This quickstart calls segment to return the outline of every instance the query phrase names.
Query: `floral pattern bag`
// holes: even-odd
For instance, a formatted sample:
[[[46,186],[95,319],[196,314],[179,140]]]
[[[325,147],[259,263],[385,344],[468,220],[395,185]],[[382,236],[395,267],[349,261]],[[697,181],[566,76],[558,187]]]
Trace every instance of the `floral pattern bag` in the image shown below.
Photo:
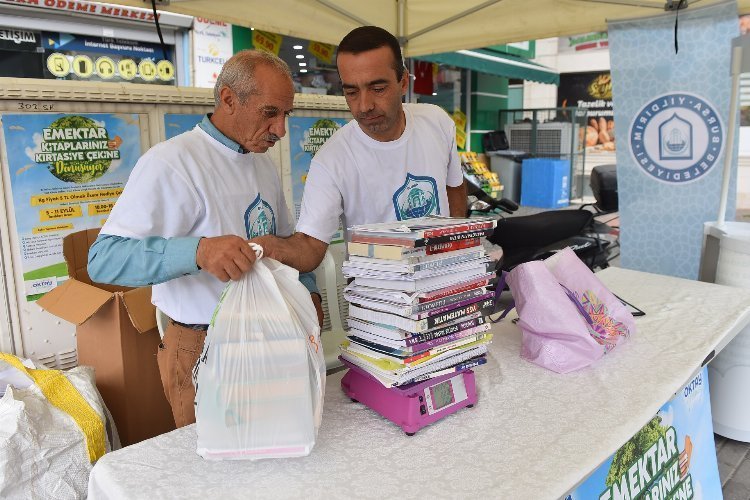
[[[632,315],[620,301],[568,247],[544,261],[535,261],[522,264],[511,271],[506,278],[514,299],[519,318],[518,324],[522,331],[521,357],[557,373],[567,373],[586,367],[603,356],[635,332],[635,321]]]

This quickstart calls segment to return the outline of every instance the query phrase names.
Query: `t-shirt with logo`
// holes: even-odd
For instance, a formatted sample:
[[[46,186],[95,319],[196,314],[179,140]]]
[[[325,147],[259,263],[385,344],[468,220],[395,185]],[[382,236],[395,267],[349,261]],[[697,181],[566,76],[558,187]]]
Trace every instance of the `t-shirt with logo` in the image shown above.
[[[250,153],[242,154],[232,150],[211,137],[198,126],[189,131],[156,145],[140,158],[130,176],[125,189],[102,229],[101,233],[131,238],[142,239],[149,236],[171,237],[190,236],[208,237],[231,235],[249,238],[265,234],[290,235],[293,228],[276,168],[269,155]],[[225,284],[209,273],[201,272],[152,286],[152,302],[170,317],[185,323],[208,324]]]
[[[454,123],[451,117],[439,107],[428,104],[403,104],[407,124],[402,136],[394,141],[380,142],[366,135],[354,119],[342,127],[322,146],[313,159],[306,180],[300,215],[296,230],[328,243],[339,226],[339,218],[343,213],[345,226],[407,219],[431,215],[450,215],[446,187],[460,186],[464,180],[456,149]]]

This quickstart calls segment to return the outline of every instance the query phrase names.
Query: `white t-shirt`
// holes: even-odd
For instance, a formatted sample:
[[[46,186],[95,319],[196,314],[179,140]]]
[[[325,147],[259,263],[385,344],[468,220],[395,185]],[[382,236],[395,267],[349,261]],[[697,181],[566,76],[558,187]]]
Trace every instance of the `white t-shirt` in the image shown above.
[[[139,239],[149,236],[172,237],[237,235],[246,239],[268,233],[288,237],[293,229],[275,165],[266,154],[238,153],[220,143],[197,126],[190,131],[156,145],[140,158],[101,232],[106,234]],[[208,324],[225,284],[209,273],[201,270],[198,274],[181,277],[152,287],[152,302],[171,318],[184,323]]]
[[[313,158],[306,181],[299,219],[296,230],[327,243],[339,227],[339,218],[343,212],[346,227],[361,224],[407,219],[433,214],[450,215],[446,187],[460,186],[464,180],[456,148],[454,122],[446,112],[437,106],[426,104],[403,104],[407,124],[400,139],[388,142],[377,141],[365,134],[354,119],[342,127],[324,144]]]

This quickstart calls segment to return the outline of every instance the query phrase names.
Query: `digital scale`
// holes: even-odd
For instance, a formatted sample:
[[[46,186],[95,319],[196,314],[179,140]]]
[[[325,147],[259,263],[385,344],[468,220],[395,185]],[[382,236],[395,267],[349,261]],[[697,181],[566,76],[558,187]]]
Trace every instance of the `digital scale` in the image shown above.
[[[472,407],[477,401],[474,371],[470,370],[447,374],[424,381],[401,387],[387,388],[373,377],[358,367],[339,357],[349,369],[341,381],[342,390],[354,401],[362,403],[396,424],[409,436],[414,435],[418,430],[466,407]]]

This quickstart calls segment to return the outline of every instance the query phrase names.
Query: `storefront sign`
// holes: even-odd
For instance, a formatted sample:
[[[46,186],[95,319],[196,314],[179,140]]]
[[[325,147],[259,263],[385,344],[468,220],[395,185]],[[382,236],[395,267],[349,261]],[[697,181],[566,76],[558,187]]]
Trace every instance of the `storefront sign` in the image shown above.
[[[711,499],[723,497],[718,469],[712,423],[707,370],[704,366],[700,373],[659,410],[656,416],[595,471],[577,488],[564,498],[568,500],[596,499],[601,500],[625,500]]]
[[[623,267],[691,279],[698,278],[704,222],[716,220],[719,208],[725,154],[732,154],[727,220],[733,220],[736,200],[736,151],[727,151],[725,147],[729,113],[731,40],[739,34],[735,2],[723,2],[706,7],[693,7],[680,12],[678,37],[679,50],[676,54],[674,12],[650,18],[609,23],[609,34],[612,80],[615,91],[613,96],[617,150],[616,154],[621,234],[621,259]],[[711,61],[710,69],[706,68],[705,61]]]
[[[328,64],[332,64],[333,60],[333,56],[335,51],[335,46],[330,44],[321,43],[321,42],[310,41],[308,47],[308,51],[314,56],[318,59]]]
[[[35,52],[40,45],[39,41],[40,37],[40,33],[35,31],[23,30],[4,28],[0,28],[0,49],[4,50],[19,51],[24,51]]]
[[[252,35],[252,41],[255,49],[268,51],[278,56],[283,39],[281,35],[273,33],[256,30],[253,30]]]
[[[612,81],[610,72],[589,72],[581,73],[561,74],[557,100],[558,107],[576,107],[583,108],[587,111],[588,121],[582,141],[586,147],[596,151],[615,151],[615,146],[612,89]]]
[[[2,118],[5,150],[7,156],[15,222],[27,300],[35,300],[69,275],[62,254],[62,238],[69,233],[85,229],[101,227],[115,200],[122,191],[129,175],[141,153],[140,120],[138,114],[4,114]]]
[[[154,17],[152,10],[129,7],[123,7],[95,2],[80,0],[0,0],[0,3],[27,6],[37,7],[49,10],[64,11],[75,13],[81,13],[123,19],[153,23]]]
[[[564,53],[588,51],[596,49],[604,49],[608,48],[608,33],[606,32],[594,32],[578,35],[558,38],[558,53]]]
[[[339,118],[299,117],[292,117],[288,119],[291,165],[292,189],[295,221],[299,219],[300,210],[304,186],[312,158],[318,150],[339,128],[346,124],[348,120]],[[341,230],[332,237],[332,244],[341,241],[343,233]]]
[[[197,17],[194,22],[192,33],[193,39],[194,86],[213,88],[224,63],[233,55],[233,48],[232,25],[225,23]]]

